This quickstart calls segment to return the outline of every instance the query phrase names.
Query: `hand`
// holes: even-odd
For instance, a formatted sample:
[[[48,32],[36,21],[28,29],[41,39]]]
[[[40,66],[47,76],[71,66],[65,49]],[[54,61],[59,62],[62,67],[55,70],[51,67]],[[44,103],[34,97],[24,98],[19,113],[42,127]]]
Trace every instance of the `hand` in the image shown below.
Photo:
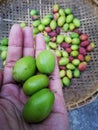
[[[20,87],[16,84],[15,83],[12,76],[12,70],[15,63],[21,57],[29,55],[30,56],[34,56],[36,57],[39,52],[45,49],[45,43],[42,34],[38,34],[36,37],[36,48],[34,51],[34,40],[32,36],[32,31],[30,27],[26,27],[26,28],[22,30],[19,25],[15,24],[11,29],[9,37],[9,41],[8,52],[6,63],[6,65],[4,69],[4,73],[3,74],[0,70],[0,83],[1,87],[0,100],[0,130],[69,130],[69,127],[67,115],[67,110],[66,110],[63,96],[61,80],[60,81],[58,65],[56,64],[54,72],[51,75],[52,78],[51,78],[49,87],[51,91],[53,91],[55,94],[55,100],[53,109],[50,115],[49,115],[47,119],[46,118],[43,122],[36,124],[29,124],[25,122],[22,116],[22,111],[23,107],[26,102],[28,98],[23,92],[22,87]],[[2,84],[1,86],[1,81],[3,81]]]

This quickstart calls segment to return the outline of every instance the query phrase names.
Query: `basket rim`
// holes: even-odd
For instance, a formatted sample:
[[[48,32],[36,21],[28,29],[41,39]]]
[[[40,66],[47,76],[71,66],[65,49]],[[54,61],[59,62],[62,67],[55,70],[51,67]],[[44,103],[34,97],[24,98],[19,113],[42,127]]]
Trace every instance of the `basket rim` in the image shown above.
[[[91,103],[98,98],[98,88],[98,84],[97,87],[96,85],[97,89],[93,92],[87,97],[82,100],[80,100],[77,102],[66,106],[69,112],[70,111],[76,109],[78,109]]]

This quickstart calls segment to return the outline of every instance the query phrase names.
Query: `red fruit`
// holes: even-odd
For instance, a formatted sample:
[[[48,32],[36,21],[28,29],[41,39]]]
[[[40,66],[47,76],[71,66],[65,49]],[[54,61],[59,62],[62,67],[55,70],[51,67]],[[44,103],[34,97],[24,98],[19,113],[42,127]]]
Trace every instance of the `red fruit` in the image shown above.
[[[78,58],[80,61],[84,61],[84,57],[81,53],[80,55],[79,53]]]
[[[54,20],[57,20],[59,17],[59,13],[54,13]]]
[[[60,71],[61,70],[65,70],[65,66],[59,66]]]
[[[87,40],[82,42],[81,41],[80,46],[85,47],[89,45],[91,43]]]
[[[33,15],[32,18],[33,21],[37,20],[39,17],[38,15]]]
[[[81,62],[78,67],[79,70],[82,71],[86,70],[87,66],[87,63],[85,62]]]
[[[75,32],[79,34],[80,36],[82,33],[82,31],[78,29],[74,29],[73,32]]]
[[[63,44],[60,44],[61,47],[65,49],[70,47],[70,44],[69,44],[65,42],[61,43]]]
[[[47,33],[51,32],[51,28],[50,27],[46,27],[45,30]]]
[[[81,41],[89,40],[88,39],[88,35],[86,34],[81,34],[80,37]]]
[[[94,48],[90,45],[88,45],[86,49],[88,51],[86,52],[91,52],[93,49]]]
[[[60,27],[57,27],[56,29],[56,33],[59,34],[60,34]]]
[[[65,49],[67,50],[66,51],[69,53],[71,53],[71,51],[72,51],[70,47]]]
[[[79,53],[83,55],[86,55],[87,53],[85,48],[81,47],[79,49]]]
[[[56,37],[52,37],[51,40],[53,42],[57,41],[56,40]]]
[[[69,56],[69,61],[72,62],[74,58],[71,56]]]
[[[58,12],[58,10],[54,8],[53,11],[52,9],[53,14]]]
[[[52,37],[56,37],[57,35],[56,31],[51,31],[53,32],[49,32],[48,34],[52,39]]]

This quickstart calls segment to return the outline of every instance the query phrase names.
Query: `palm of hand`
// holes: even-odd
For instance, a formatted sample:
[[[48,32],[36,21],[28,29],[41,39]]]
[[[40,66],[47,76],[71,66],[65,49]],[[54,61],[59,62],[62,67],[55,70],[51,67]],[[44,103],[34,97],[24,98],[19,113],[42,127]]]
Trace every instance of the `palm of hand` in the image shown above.
[[[55,92],[55,101],[53,109],[51,113],[47,119],[42,122],[38,124],[27,124],[23,119],[21,113],[23,107],[25,103],[28,98],[24,94],[21,87],[20,87],[16,84],[15,83],[12,77],[12,69],[16,61],[23,56],[30,55],[30,56],[34,56],[34,41],[32,36],[32,32],[30,28],[28,27],[23,30],[18,26],[20,25],[14,25],[11,30],[9,38],[9,40],[8,55],[5,70],[4,68],[3,80],[3,84],[1,89],[0,98],[0,115],[1,113],[0,122],[0,129],[8,130],[12,129],[11,130],[17,129],[15,130],[56,130],[68,130],[69,126],[68,127],[67,113],[65,108],[63,96],[62,91],[60,78],[58,77],[59,73],[57,63],[53,73],[51,76],[50,84],[49,86],[51,90]],[[45,49],[45,44],[43,38],[41,34],[38,34],[40,35],[36,37],[36,47],[35,58],[40,51]],[[6,120],[6,125],[5,123]],[[39,45],[40,43],[40,47]]]

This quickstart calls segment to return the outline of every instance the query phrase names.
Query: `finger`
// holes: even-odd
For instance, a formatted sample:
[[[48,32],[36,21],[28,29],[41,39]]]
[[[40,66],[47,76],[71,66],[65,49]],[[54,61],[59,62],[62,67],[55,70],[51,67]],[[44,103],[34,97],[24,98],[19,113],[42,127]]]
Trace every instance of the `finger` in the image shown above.
[[[51,75],[50,78],[50,82],[49,86],[51,91],[54,92],[55,96],[55,99],[53,111],[58,112],[65,113],[65,103],[63,95],[62,87],[62,83],[59,75],[59,69],[58,64],[56,59],[56,63],[54,71]]]
[[[1,69],[0,71],[0,88],[1,90],[3,79],[3,73]]]
[[[39,53],[40,51],[41,53],[41,51],[46,49],[46,44],[44,38],[45,37],[41,34],[38,34],[36,37],[36,49],[35,56],[36,58]]]
[[[32,33],[32,29],[30,27],[26,27],[23,31],[24,39],[24,45],[23,52],[23,56],[33,56],[34,58],[34,39]]]
[[[16,24],[12,26],[9,37],[9,43],[7,56],[6,65],[4,69],[4,78],[3,83],[5,84],[10,82],[14,82],[13,78],[12,77],[12,70],[15,63],[18,59],[22,57],[22,53],[23,39],[23,33],[21,27],[17,24]]]

